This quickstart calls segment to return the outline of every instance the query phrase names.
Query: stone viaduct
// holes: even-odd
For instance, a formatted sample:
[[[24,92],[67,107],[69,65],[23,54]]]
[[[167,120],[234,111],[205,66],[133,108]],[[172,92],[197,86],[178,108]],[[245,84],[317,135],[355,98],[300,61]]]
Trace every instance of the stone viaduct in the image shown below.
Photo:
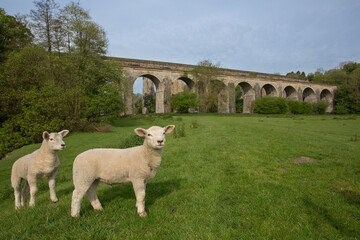
[[[315,83],[299,78],[291,78],[280,75],[260,73],[227,69],[220,69],[220,74],[218,78],[224,85],[218,97],[218,113],[236,113],[235,96],[235,89],[238,85],[242,88],[243,106],[243,113],[250,113],[252,101],[256,99],[267,95],[272,96],[281,97],[302,102],[303,101],[312,103],[324,100],[329,102],[328,112],[333,111],[333,100],[337,87],[334,85]],[[172,93],[178,92],[179,81],[183,81],[189,87],[190,91],[195,91],[195,80],[189,72],[196,66],[181,64],[153,61],[107,57],[109,61],[121,61],[125,76],[128,81],[125,87],[124,99],[127,109],[125,114],[130,114],[134,113],[133,91],[133,86],[136,79],[140,77],[151,80],[154,84],[156,88],[156,113],[165,113],[171,111],[170,102]]]

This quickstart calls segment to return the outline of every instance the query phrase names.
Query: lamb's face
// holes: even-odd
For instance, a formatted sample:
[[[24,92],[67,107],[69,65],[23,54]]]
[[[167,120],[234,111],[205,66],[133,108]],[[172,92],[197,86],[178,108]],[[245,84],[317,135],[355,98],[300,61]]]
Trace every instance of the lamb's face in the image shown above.
[[[43,134],[43,139],[46,140],[48,145],[50,149],[54,151],[58,151],[64,149],[65,147],[65,142],[63,141],[63,137],[67,135],[69,131],[68,130],[64,130],[58,133],[49,133],[45,131]]]
[[[165,134],[167,134],[171,132],[175,127],[174,125],[170,125],[165,127],[164,128],[156,126],[151,127],[147,130],[140,128],[135,129],[136,134],[140,136],[144,136],[145,137],[145,141],[147,145],[154,149],[162,149],[164,146],[166,140],[165,138]]]

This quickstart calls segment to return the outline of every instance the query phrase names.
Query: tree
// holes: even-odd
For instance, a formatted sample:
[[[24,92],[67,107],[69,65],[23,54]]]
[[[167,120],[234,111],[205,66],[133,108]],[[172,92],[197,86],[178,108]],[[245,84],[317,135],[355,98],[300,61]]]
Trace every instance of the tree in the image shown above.
[[[183,113],[188,113],[189,108],[192,108],[197,109],[198,105],[197,97],[195,93],[184,91],[185,92],[180,92],[172,96],[171,103],[171,107],[178,112]]]
[[[199,112],[217,112],[218,104],[218,96],[224,85],[218,80],[220,70],[219,69],[219,64],[212,64],[209,60],[205,60],[200,62],[190,73],[191,73],[197,81],[196,86],[199,102]]]
[[[31,26],[35,35],[35,39],[38,44],[46,49],[50,54],[52,51],[52,47],[55,40],[55,36],[57,29],[59,25],[58,14],[59,5],[53,0],[39,0],[34,2],[36,10],[30,10],[30,16],[32,21]]]
[[[91,54],[102,55],[106,54],[107,50],[108,42],[104,29],[96,23],[92,22],[89,13],[82,8],[79,3],[72,2],[61,10],[61,15],[60,19],[62,20],[67,37],[67,47],[69,52],[74,51],[78,52],[82,54]]]
[[[0,63],[6,60],[8,56],[12,51],[20,49],[32,42],[33,36],[30,30],[27,28],[25,23],[19,18],[9,15],[7,15],[4,9],[0,8]]]
[[[237,85],[235,89],[235,96],[236,112],[238,113],[242,113],[243,111],[243,103],[242,90],[240,86],[241,85]]]
[[[156,109],[155,110],[156,106],[156,100],[154,95],[152,94],[144,94],[143,98],[144,102],[144,107],[146,107],[149,113],[155,113]]]
[[[349,82],[347,86],[347,89],[349,93],[351,98],[354,100],[355,104],[355,108],[356,112],[360,112],[360,68],[356,68],[355,70],[351,71]]]

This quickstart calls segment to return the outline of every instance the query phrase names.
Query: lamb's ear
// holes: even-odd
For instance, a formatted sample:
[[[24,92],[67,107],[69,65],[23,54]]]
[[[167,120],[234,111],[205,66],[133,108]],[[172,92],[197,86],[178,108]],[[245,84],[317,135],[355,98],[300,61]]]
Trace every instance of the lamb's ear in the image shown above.
[[[69,132],[69,130],[63,130],[60,132],[58,133],[61,134],[64,138]]]
[[[137,128],[134,130],[137,135],[142,137],[145,136],[146,136],[147,132],[145,129],[141,128]]]
[[[165,134],[167,134],[171,132],[172,132],[175,127],[175,125],[169,125],[165,127],[164,128]]]
[[[43,139],[48,140],[49,140],[49,133],[46,131],[44,131],[43,134]]]

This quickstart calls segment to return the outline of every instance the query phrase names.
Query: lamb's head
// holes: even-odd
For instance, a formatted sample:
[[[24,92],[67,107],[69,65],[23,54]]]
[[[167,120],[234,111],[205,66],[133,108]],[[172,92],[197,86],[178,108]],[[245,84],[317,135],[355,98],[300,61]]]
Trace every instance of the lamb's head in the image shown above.
[[[164,147],[165,141],[165,134],[167,134],[171,132],[175,127],[174,125],[169,125],[165,127],[163,127],[153,126],[148,129],[138,128],[135,129],[135,133],[140,136],[144,136],[145,140],[144,144],[154,149],[161,149]]]
[[[47,131],[43,132],[43,138],[45,142],[46,142],[49,149],[53,151],[57,151],[61,150],[65,148],[65,144],[63,140],[63,137],[67,135],[70,132],[67,130],[61,130],[63,131],[56,133],[57,132],[49,133]]]

